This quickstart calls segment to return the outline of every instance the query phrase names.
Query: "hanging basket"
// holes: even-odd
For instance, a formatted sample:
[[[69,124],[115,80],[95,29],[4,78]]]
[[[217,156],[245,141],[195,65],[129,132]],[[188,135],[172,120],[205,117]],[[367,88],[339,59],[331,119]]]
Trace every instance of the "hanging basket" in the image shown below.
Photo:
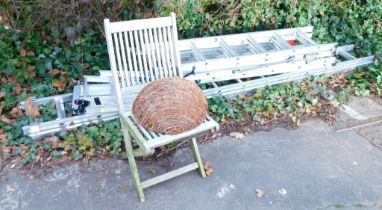
[[[133,114],[140,124],[147,129],[156,132],[168,134],[176,134],[190,130],[196,127],[203,122],[208,112],[208,104],[206,98],[199,87],[191,81],[178,77],[172,77],[154,81],[144,87],[142,91],[138,95],[133,104]]]

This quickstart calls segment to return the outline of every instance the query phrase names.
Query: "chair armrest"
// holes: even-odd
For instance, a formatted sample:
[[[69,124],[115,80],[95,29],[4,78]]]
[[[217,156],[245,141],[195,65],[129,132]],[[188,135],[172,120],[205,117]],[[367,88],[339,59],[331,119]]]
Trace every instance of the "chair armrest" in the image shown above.
[[[140,132],[136,127],[132,121],[128,118],[128,115],[124,114],[126,115],[120,115],[122,129],[126,130],[127,128],[128,133],[132,136],[135,141],[135,143],[137,143],[144,154],[150,154],[151,150],[151,149],[147,143],[145,138],[144,138]]]

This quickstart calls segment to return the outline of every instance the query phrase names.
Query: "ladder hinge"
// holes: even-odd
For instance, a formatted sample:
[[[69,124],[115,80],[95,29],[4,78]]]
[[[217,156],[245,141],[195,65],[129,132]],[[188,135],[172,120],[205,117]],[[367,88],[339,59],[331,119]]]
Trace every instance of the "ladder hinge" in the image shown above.
[[[85,113],[86,112],[85,108],[90,105],[90,101],[80,99],[76,99],[74,102],[75,107],[73,107],[73,114],[76,115],[80,115]]]

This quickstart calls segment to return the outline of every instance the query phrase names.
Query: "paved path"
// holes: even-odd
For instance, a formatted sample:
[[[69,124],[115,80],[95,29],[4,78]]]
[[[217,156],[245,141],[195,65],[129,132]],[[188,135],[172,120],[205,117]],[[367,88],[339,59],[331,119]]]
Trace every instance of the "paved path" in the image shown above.
[[[276,128],[269,132],[258,132],[240,140],[224,137],[213,143],[200,145],[202,157],[209,160],[214,169],[213,175],[203,180],[195,171],[145,190],[147,202],[139,203],[131,181],[127,162],[113,159],[96,160],[86,167],[78,163],[67,166],[54,168],[49,172],[35,171],[35,179],[29,179],[29,171],[20,171],[8,169],[0,176],[0,209],[23,209],[38,210],[51,209],[55,210],[66,209],[112,210],[127,209],[283,209],[382,209],[382,151],[375,147],[361,135],[354,131],[336,133],[333,128],[318,120],[305,122],[300,128],[291,131],[281,128]],[[169,159],[153,163],[139,163],[142,176],[149,177],[193,160],[189,148],[184,148]],[[266,193],[261,199],[256,196],[256,189],[261,189]],[[7,185],[15,191],[6,193]],[[382,133],[381,129],[373,131]]]

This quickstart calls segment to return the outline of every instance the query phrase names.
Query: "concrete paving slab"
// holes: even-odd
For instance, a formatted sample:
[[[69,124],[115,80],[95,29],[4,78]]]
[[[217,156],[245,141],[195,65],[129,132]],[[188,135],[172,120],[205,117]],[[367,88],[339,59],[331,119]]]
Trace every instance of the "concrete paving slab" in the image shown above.
[[[335,129],[340,132],[352,129],[362,136],[372,144],[381,150],[382,150],[382,129],[380,129],[382,125],[382,99],[380,98],[357,97],[353,97],[350,104],[341,106],[338,119],[335,125]]]
[[[382,116],[382,105],[376,101],[368,97],[356,97],[352,96],[349,104],[346,105],[350,107],[352,107],[351,108],[367,118],[377,117],[378,116]]]
[[[86,167],[78,163],[54,168],[47,172],[40,170],[35,171],[35,179],[30,179],[28,175],[31,171],[20,171],[8,169],[0,176],[0,209],[95,209],[104,209],[108,210],[123,209],[272,209],[380,209],[382,201],[382,152],[354,131],[338,133],[322,121],[315,120],[304,123],[299,129],[291,130],[276,128],[269,132],[260,132],[247,136],[242,141],[225,136],[213,143],[200,145],[202,157],[210,161],[215,173],[204,180],[194,171],[145,190],[146,202],[140,203],[135,193],[126,161],[111,159],[94,160]],[[140,163],[139,166],[142,177],[146,178],[193,161],[189,147],[176,152],[174,156],[157,162]],[[266,193],[261,199],[256,196],[256,189],[261,189]],[[7,185],[15,190],[12,192],[6,192]]]
[[[382,151],[382,122],[378,122],[380,123],[370,125],[363,127],[355,129],[355,131],[366,139],[372,144],[378,148]]]

